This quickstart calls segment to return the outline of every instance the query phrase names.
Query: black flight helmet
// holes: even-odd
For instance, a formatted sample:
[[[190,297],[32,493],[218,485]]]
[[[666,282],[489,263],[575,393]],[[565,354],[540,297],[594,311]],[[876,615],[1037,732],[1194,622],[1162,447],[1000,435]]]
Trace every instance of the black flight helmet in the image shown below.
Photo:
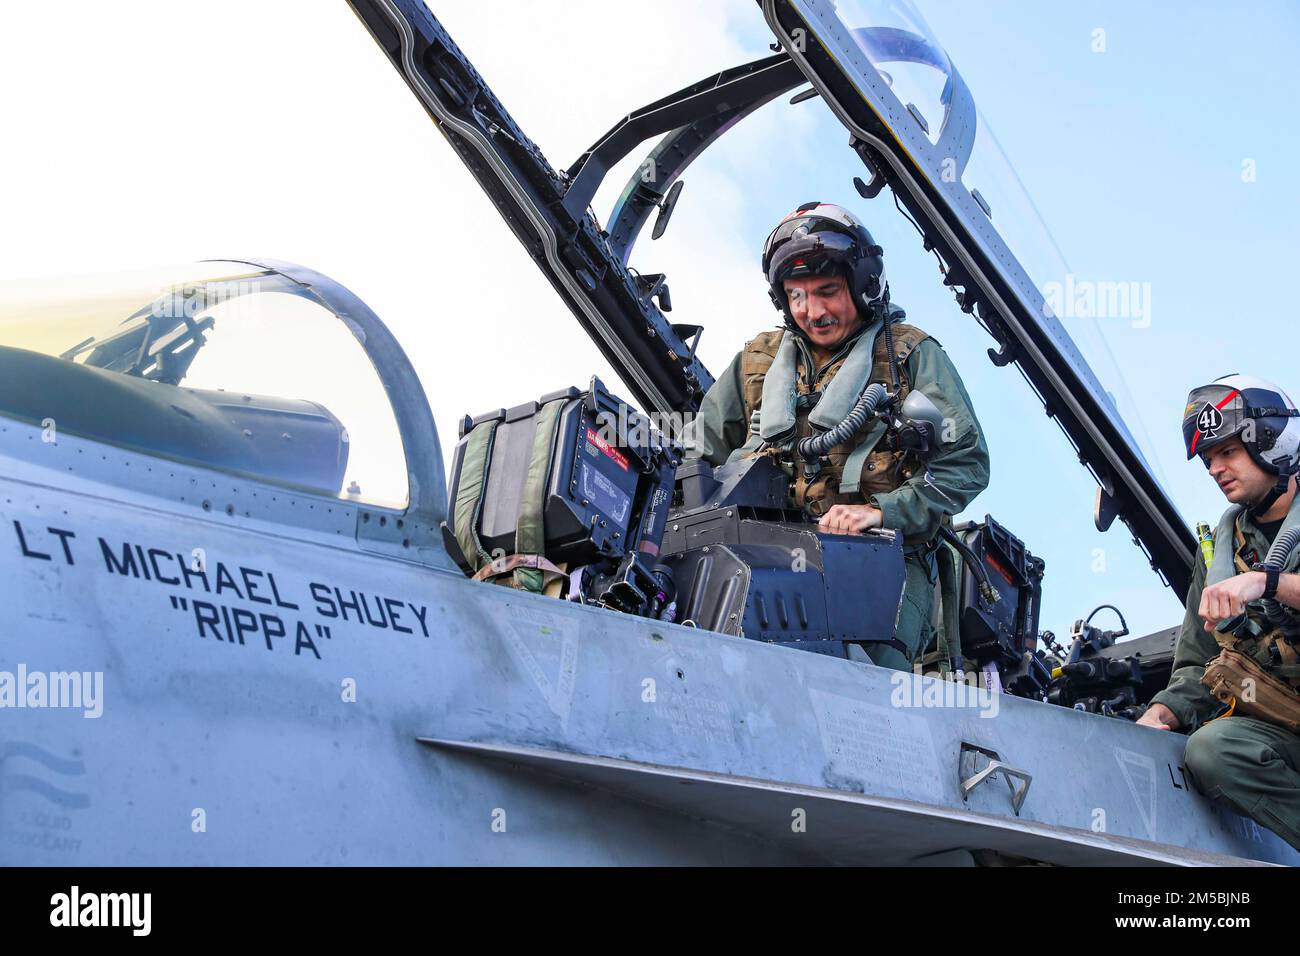
[[[762,266],[770,286],[769,293],[776,308],[782,312],[787,326],[796,329],[783,284],[785,279],[840,274],[845,275],[858,312],[869,322],[886,293],[883,249],[875,243],[869,231],[850,213],[838,205],[810,201],[792,212],[770,233],[763,247]]]

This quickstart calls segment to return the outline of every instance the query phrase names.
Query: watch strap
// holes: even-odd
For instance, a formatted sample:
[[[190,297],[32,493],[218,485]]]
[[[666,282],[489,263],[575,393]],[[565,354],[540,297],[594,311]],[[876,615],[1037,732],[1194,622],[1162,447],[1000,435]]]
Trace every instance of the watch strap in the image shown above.
[[[1256,563],[1253,569],[1264,573],[1266,577],[1265,589],[1261,596],[1262,600],[1274,600],[1278,590],[1281,568],[1275,565]]]

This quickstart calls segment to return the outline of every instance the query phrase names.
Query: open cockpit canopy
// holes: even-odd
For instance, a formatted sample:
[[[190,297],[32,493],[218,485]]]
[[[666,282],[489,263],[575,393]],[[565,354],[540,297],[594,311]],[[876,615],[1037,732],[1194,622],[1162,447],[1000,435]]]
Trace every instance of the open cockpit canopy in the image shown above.
[[[850,145],[871,174],[858,188],[870,199],[887,187],[945,265],[945,283],[995,342],[989,353],[996,365],[1017,365],[1100,485],[1094,516],[1103,529],[1117,517],[1129,527],[1156,569],[1181,594],[1190,578],[1195,541],[1151,467],[1133,406],[1094,318],[1069,310],[1070,272],[951,59],[912,5],[903,0],[763,0],[757,5],[780,46],[777,55],[732,67],[627,114],[565,170],[556,170],[513,119],[447,32],[420,0],[349,0],[353,8],[569,308],[647,411],[692,412],[714,379],[694,354],[700,327],[670,322],[667,276],[639,274],[628,266],[633,245],[652,216],[661,235],[678,199],[677,179],[690,163],[749,112],[808,82],[850,134]],[[652,137],[658,139],[602,227],[589,205],[610,169]]]

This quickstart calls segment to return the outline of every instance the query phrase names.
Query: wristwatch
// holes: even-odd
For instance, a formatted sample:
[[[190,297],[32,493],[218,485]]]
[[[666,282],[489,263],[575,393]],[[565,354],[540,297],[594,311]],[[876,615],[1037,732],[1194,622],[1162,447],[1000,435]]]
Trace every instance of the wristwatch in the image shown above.
[[[1261,600],[1271,600],[1275,598],[1277,593],[1281,571],[1279,566],[1260,562],[1253,565],[1252,570],[1263,572],[1266,576],[1265,590],[1261,596]]]

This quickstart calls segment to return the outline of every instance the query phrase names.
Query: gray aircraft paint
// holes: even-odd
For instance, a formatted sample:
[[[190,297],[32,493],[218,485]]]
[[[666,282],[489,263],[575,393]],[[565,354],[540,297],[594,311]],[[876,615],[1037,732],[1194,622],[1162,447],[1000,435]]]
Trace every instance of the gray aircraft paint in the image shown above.
[[[238,495],[212,474],[68,436],[43,445],[38,427],[0,424],[0,561],[11,622],[0,665],[104,673],[103,716],[93,722],[66,708],[3,712],[0,772],[0,862],[7,864],[205,863],[518,863],[908,861],[955,849],[989,847],[1065,862],[1204,862],[1217,854],[1293,864],[1297,856],[1275,836],[1213,807],[1186,787],[1179,766],[1184,737],[1004,695],[994,718],[974,708],[892,708],[890,671],[466,581],[459,573],[364,552],[348,529],[353,506],[241,480]],[[121,571],[127,543],[177,577],[160,556],[204,549],[211,578],[218,562],[274,577],[277,604],[269,587],[217,594]],[[957,760],[963,741],[993,750],[1034,780],[1018,818],[1004,784],[992,779],[961,802]],[[261,624],[239,643],[198,634],[194,600],[282,619],[287,635],[268,639]],[[312,584],[366,595],[367,617],[312,598]],[[792,813],[806,811],[806,832],[791,830]],[[253,512],[253,494],[281,509]],[[299,622],[316,650],[296,645]],[[1100,808],[1107,831],[1091,830]]]
[[[0,710],[0,864],[212,864],[970,862],[965,850],[987,848],[1059,863],[1220,863],[1234,859],[1294,864],[1299,856],[1273,834],[1213,806],[1188,788],[1179,767],[1185,737],[1005,695],[991,719],[977,709],[892,707],[893,671],[473,583],[453,569],[435,529],[447,512],[441,454],[424,393],[395,340],[362,302],[318,273],[278,263],[275,267],[311,288],[352,328],[389,388],[408,460],[411,507],[389,512],[156,459],[68,435],[46,444],[38,427],[0,418],[0,590],[9,619],[0,642],[0,671],[102,673],[102,716],[89,721],[75,707]],[[992,778],[961,800],[962,745],[984,747],[1033,780],[1018,816],[1005,783]],[[177,571],[197,547],[213,577],[225,566],[235,587],[207,590]],[[357,602],[344,621],[339,599]]]

